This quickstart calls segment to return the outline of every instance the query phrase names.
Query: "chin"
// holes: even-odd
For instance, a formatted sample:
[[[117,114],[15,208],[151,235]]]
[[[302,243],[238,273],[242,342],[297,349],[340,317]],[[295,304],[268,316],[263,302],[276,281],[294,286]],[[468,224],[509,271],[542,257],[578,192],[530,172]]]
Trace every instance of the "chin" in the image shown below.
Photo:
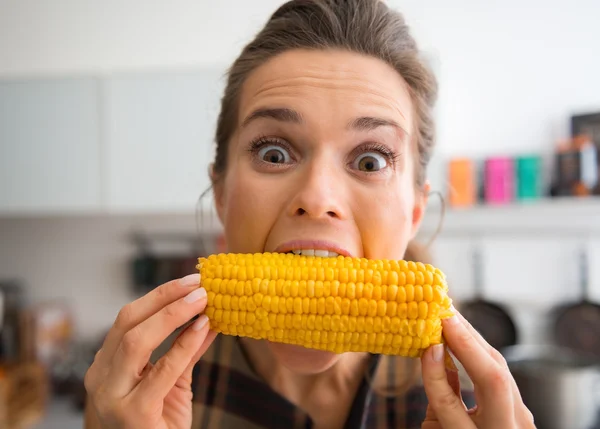
[[[290,370],[296,373],[306,375],[318,374],[324,372],[333,366],[339,359],[341,355],[330,352],[317,350],[289,344],[277,343],[267,341],[269,348],[279,362]]]

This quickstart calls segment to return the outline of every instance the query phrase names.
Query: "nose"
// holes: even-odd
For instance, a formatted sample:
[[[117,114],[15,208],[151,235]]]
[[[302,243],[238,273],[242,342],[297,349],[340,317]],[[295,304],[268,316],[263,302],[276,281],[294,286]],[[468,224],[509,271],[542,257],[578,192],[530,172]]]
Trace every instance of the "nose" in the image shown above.
[[[344,203],[344,197],[345,191],[341,174],[342,173],[331,167],[314,165],[306,168],[303,174],[298,175],[294,196],[291,202],[289,213],[292,216],[302,216],[315,219],[345,219],[347,212]]]

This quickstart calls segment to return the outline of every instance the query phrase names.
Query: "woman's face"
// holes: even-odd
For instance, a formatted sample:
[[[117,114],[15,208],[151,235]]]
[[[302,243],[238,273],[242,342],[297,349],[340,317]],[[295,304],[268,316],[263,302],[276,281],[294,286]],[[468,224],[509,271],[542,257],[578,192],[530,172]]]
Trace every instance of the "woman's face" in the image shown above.
[[[406,82],[392,67],[377,59],[343,51],[289,51],[270,60],[251,74],[242,88],[237,128],[229,145],[227,171],[215,187],[217,210],[223,223],[228,252],[295,252],[332,256],[341,254],[359,257],[401,259],[422,218],[427,192],[415,192],[414,111]],[[335,363],[340,355],[283,344],[268,343],[276,358],[291,370],[303,373],[315,373],[325,370]]]

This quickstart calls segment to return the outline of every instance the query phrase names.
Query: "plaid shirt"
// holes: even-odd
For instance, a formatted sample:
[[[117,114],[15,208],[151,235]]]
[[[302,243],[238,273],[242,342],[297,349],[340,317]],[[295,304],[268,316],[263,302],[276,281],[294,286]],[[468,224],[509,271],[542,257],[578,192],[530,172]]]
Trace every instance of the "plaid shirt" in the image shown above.
[[[193,422],[192,429],[249,429],[268,428],[302,429],[314,427],[309,415],[270,388],[251,368],[243,351],[238,337],[219,335],[194,369],[193,378]],[[416,385],[407,391],[405,395],[394,397],[384,397],[374,392],[364,376],[343,429],[420,429],[427,407],[427,398],[421,384]],[[379,362],[379,355],[371,355],[368,371],[372,380]],[[471,391],[463,391],[464,403],[469,407],[474,406],[474,398]]]

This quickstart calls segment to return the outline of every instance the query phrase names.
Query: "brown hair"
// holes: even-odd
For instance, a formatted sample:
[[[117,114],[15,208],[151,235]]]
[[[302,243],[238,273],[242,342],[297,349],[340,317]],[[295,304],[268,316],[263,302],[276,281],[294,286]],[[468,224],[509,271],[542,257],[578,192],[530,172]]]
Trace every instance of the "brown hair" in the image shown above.
[[[388,7],[382,0],[293,0],[282,5],[270,18],[265,26],[245,48],[230,68],[216,131],[216,157],[213,167],[213,173],[217,178],[226,171],[229,141],[237,126],[239,99],[243,83],[254,70],[275,56],[292,49],[342,49],[371,56],[384,61],[395,69],[407,82],[415,109],[415,141],[419,161],[415,179],[417,187],[423,185],[435,138],[435,129],[432,114],[433,107],[437,97],[437,83],[435,77],[421,57],[417,46],[402,15]]]
[[[227,84],[221,103],[216,132],[216,157],[212,169],[213,181],[219,181],[227,169],[228,148],[232,135],[237,128],[239,100],[242,87],[249,75],[258,67],[279,54],[294,49],[311,49],[316,50],[339,49],[366,55],[382,60],[394,68],[407,83],[415,110],[415,119],[413,141],[416,149],[415,187],[422,189],[435,138],[435,130],[432,112],[437,96],[437,81],[425,63],[402,15],[391,9],[382,0],[293,0],[286,3],[276,10],[264,27],[244,49],[229,69]],[[416,261],[430,262],[425,248],[410,242],[404,258]],[[415,360],[405,360],[411,366]],[[405,373],[416,373],[414,369]]]

